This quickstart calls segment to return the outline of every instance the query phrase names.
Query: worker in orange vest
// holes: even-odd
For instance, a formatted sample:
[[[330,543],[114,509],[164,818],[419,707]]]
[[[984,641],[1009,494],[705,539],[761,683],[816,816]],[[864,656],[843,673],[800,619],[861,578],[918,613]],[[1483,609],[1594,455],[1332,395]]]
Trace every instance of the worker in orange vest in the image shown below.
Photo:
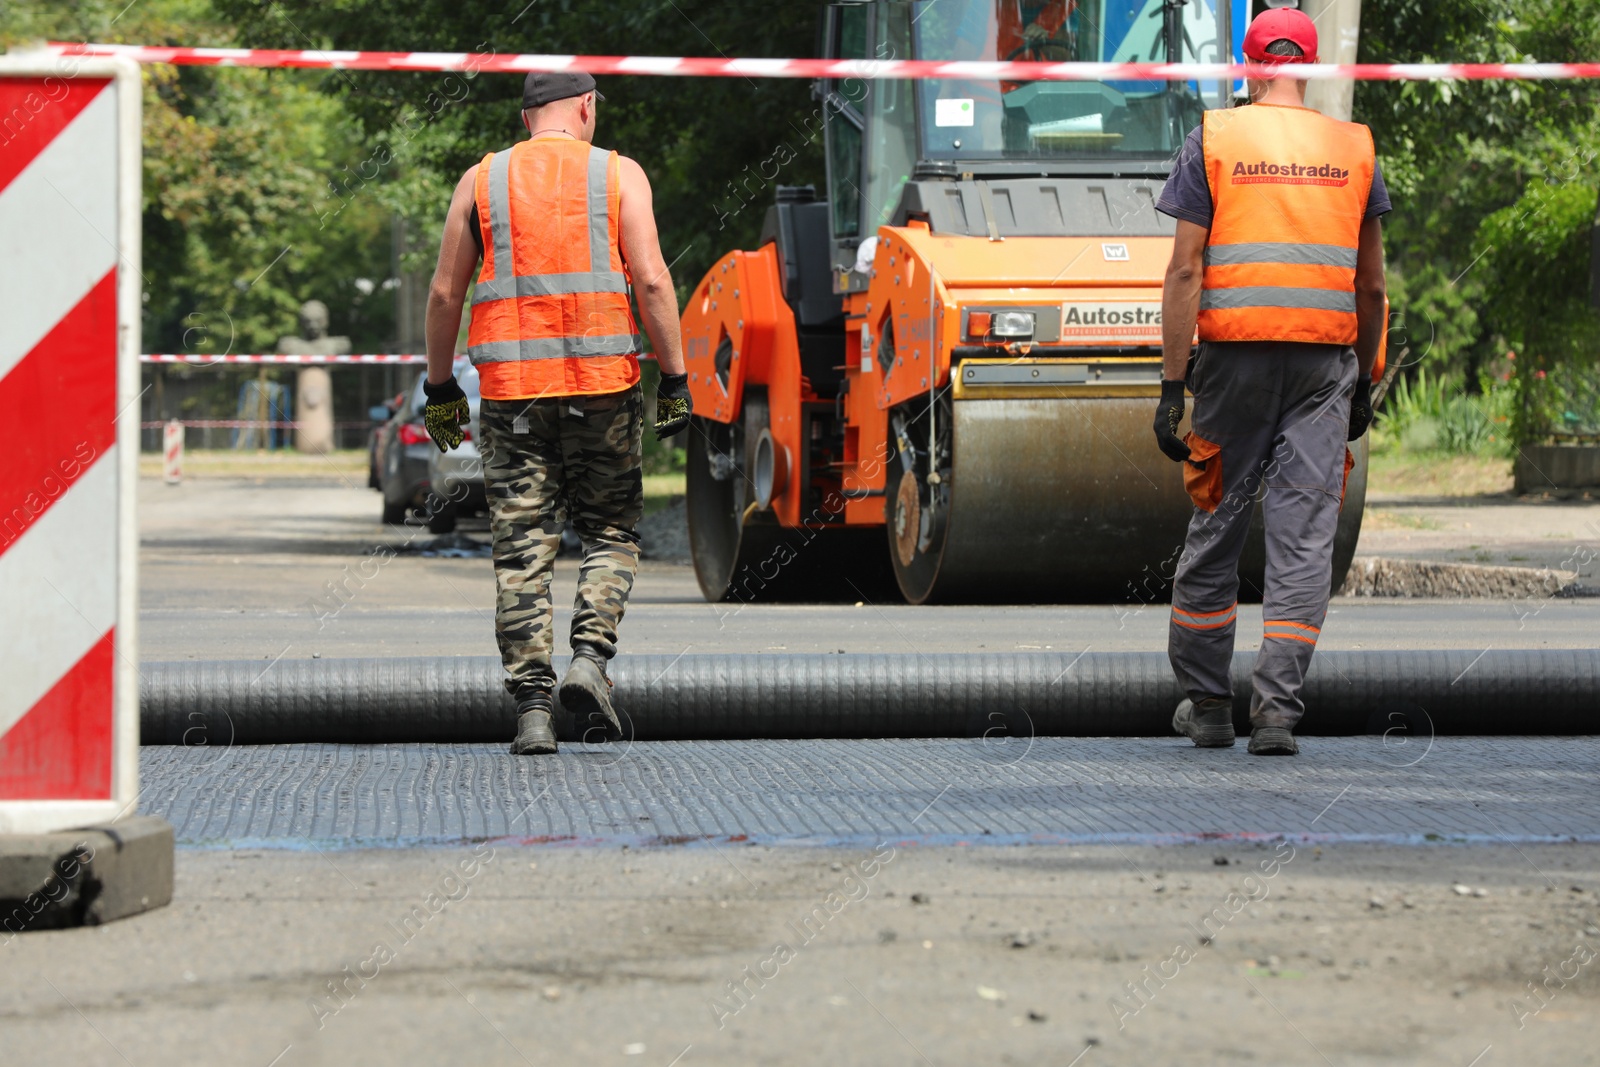
[[[525,80],[521,117],[531,139],[486,156],[460,179],[450,205],[427,307],[426,427],[442,451],[460,444],[471,409],[451,369],[462,309],[472,277],[468,354],[480,378],[479,443],[490,511],[497,590],[496,635],[518,715],[513,754],[555,753],[551,573],[568,516],[585,548],[570,633],[573,655],[558,695],[583,740],[619,739],[622,735],[606,672],[637,569],[642,508],[642,402],[638,356],[642,346],[628,296],[631,288],[661,371],[654,427],[659,438],[684,430],[691,417],[675,290],[659,244],[649,181],[637,162],[593,145],[599,92],[587,73],[533,73]]]
[[[1253,671],[1250,753],[1295,755],[1294,729],[1304,712],[1301,690],[1330,601],[1334,534],[1352,459],[1347,443],[1361,437],[1372,419],[1370,385],[1387,316],[1380,216],[1392,209],[1366,126],[1336,121],[1304,106],[1305,80],[1273,76],[1281,64],[1317,61],[1318,41],[1313,21],[1296,9],[1271,9],[1253,20],[1243,50],[1255,68],[1248,107],[1210,111],[1186,143],[1156,207],[1177,220],[1175,246],[1163,289],[1164,381],[1154,426],[1160,449],[1180,465],[1195,508],[1174,578],[1168,655],[1187,698],[1178,707],[1172,726],[1203,748],[1235,744],[1230,676],[1239,585],[1238,561],[1259,495],[1265,522],[1264,634]],[[1195,398],[1192,428],[1180,439],[1186,386]],[[1200,348],[1191,365],[1191,345],[1198,325]]]

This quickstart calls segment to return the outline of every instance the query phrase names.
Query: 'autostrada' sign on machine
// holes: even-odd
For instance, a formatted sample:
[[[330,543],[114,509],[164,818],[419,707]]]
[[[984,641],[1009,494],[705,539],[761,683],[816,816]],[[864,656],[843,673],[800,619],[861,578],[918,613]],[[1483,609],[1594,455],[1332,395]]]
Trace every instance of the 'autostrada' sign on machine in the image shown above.
[[[1137,340],[1159,342],[1161,338],[1161,306],[1159,302],[1116,301],[1112,302],[1071,302],[1063,305],[1061,340],[1065,342],[1079,341],[1090,342]]]

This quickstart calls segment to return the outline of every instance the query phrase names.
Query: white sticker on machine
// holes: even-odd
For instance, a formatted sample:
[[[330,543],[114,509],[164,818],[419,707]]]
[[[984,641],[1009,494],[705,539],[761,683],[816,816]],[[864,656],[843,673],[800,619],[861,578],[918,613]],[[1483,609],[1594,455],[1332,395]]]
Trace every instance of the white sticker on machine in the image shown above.
[[[1102,301],[1066,302],[1062,309],[1061,341],[1066,342],[1140,342],[1159,343],[1162,335],[1161,306],[1159,302]]]
[[[969,98],[936,99],[935,121],[936,127],[970,127],[974,125],[974,100]]]

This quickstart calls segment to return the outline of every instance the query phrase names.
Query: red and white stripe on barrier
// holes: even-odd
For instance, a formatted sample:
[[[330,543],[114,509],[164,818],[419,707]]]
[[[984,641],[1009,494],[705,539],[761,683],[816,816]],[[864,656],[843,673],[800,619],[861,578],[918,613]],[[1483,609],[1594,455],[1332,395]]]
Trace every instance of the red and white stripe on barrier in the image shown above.
[[[83,826],[131,813],[137,794],[137,652],[135,644],[137,424],[116,416],[138,396],[141,75],[128,60],[84,60],[70,77],[61,77],[57,61],[0,56],[0,189],[0,424],[8,427],[5,462],[0,463],[0,649],[4,649],[5,681],[0,687],[0,833],[37,833]]]
[[[533,71],[582,71],[598,75],[901,79],[956,78],[998,80],[1125,81],[1154,80],[1201,81],[1241,80],[1256,71],[1246,65],[1213,63],[1117,63],[671,57],[251,49],[172,47],[52,42],[47,53],[63,57],[122,56],[142,63],[427,72],[522,73]],[[1549,63],[1479,64],[1286,64],[1278,68],[1283,77],[1311,80],[1559,80],[1600,78],[1600,63],[1560,64]]]
[[[351,354],[329,355],[291,355],[267,353],[245,354],[168,354],[142,354],[138,357],[142,363],[161,364],[183,364],[201,366],[229,364],[362,365],[425,364],[426,354]]]

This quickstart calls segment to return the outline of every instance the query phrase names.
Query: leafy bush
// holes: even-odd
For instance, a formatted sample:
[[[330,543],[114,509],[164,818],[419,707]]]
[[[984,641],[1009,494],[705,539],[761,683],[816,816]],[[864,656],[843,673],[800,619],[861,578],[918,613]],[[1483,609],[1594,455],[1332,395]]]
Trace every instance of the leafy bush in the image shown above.
[[[1512,442],[1510,432],[1515,400],[1514,391],[1506,381],[1485,375],[1478,379],[1479,392],[1469,393],[1460,379],[1429,373],[1423,367],[1411,378],[1398,378],[1379,411],[1372,444],[1377,452],[1436,453],[1468,455],[1509,456]]]

